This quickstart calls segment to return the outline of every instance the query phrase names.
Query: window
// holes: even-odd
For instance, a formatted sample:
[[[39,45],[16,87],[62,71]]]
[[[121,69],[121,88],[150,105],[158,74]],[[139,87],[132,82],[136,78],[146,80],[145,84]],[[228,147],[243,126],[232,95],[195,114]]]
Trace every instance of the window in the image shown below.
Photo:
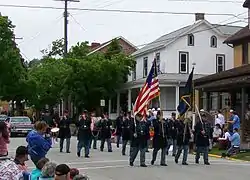
[[[143,77],[147,77],[148,71],[148,57],[144,57],[143,60]]]
[[[156,56],[156,60],[157,70],[157,74],[160,74],[161,73],[160,68],[160,53],[157,53]]]
[[[221,72],[225,70],[225,55],[218,55],[217,53],[216,58],[216,71],[217,73]]]
[[[188,37],[188,46],[194,46],[194,35],[193,34],[189,34]]]
[[[210,40],[210,46],[214,48],[218,47],[217,46],[217,40],[216,36],[212,36]]]
[[[132,79],[133,81],[136,80],[136,68],[134,68],[134,70],[132,72]]]
[[[179,52],[179,73],[188,73],[188,62],[189,56],[188,58],[189,54],[188,52]]]
[[[242,46],[242,64],[245,65],[243,64],[248,64],[248,43],[244,43]]]

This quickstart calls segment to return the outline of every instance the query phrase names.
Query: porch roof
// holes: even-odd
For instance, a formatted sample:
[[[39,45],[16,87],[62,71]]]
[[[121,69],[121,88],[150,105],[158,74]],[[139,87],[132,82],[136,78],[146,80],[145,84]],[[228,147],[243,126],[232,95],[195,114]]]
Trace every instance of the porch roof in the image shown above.
[[[185,84],[188,78],[189,74],[170,73],[163,73],[165,74],[161,74],[157,77],[159,78],[160,86],[174,86],[180,84]],[[126,89],[141,88],[144,84],[146,80],[146,78],[142,78],[140,79],[136,79],[138,80],[128,82],[122,85],[121,89]],[[207,75],[201,74],[194,74],[194,77],[192,78],[197,79],[205,76]]]
[[[213,74],[208,76],[197,79],[194,82],[195,89],[203,89],[208,91],[211,90],[227,90],[231,87],[241,87],[250,85],[250,65],[245,65],[225,71],[224,71],[220,73]]]

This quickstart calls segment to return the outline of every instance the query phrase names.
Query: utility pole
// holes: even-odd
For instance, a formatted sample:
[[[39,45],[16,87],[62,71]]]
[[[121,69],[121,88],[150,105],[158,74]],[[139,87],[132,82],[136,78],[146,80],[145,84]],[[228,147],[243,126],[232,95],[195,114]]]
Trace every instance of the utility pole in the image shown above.
[[[54,0],[57,1],[63,1],[64,3],[64,50],[63,57],[65,58],[67,57],[68,49],[68,17],[69,15],[68,10],[68,6],[69,2],[81,2],[78,0]],[[68,98],[63,101],[62,102],[62,107],[61,112],[62,110],[61,114],[63,114],[63,109],[64,111],[63,107],[66,107],[68,110],[70,115],[72,115],[71,110],[72,109],[71,106],[71,99],[69,95]],[[65,101],[65,105],[64,103]],[[60,115],[60,112],[59,113]]]
[[[68,6],[69,2],[81,2],[78,0],[54,0],[57,1],[63,1],[64,3],[64,57],[66,57],[68,52],[68,17],[69,15],[68,10]]]

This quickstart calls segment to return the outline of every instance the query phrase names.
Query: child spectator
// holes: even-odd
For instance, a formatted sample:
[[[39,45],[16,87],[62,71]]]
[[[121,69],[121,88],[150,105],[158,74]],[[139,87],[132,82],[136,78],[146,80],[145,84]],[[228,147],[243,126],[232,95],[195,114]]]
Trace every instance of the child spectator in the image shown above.
[[[14,160],[15,164],[19,166],[19,169],[27,172],[27,165],[26,167],[25,162],[29,160],[28,157],[28,151],[27,147],[23,146],[19,146],[16,150],[15,158]]]
[[[41,175],[42,169],[47,162],[49,162],[49,159],[45,158],[43,158],[39,160],[36,166],[36,170],[35,168],[31,173],[31,177],[30,180],[38,180],[38,179]]]
[[[47,162],[42,169],[41,176],[40,175],[39,180],[54,180],[55,171],[57,166],[55,163],[51,162]]]
[[[69,166],[68,166],[65,164],[61,164],[57,166],[55,172],[55,180],[70,180],[70,170]]]
[[[77,175],[79,175],[79,170],[75,168],[71,168],[70,171],[70,180],[71,180]]]
[[[0,157],[5,156],[9,155],[8,154],[8,149],[7,144],[11,143],[10,142],[9,137],[10,137],[9,132],[9,130],[6,123],[2,121],[1,123],[0,121]]]

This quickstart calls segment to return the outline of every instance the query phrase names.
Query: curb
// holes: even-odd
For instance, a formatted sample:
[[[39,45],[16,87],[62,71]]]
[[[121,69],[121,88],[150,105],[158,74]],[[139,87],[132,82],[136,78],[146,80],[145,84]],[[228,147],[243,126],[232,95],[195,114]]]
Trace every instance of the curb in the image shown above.
[[[235,158],[231,158],[229,157],[223,158],[219,155],[213,154],[208,154],[209,157],[213,157],[219,159],[217,158],[224,159],[234,161],[244,162],[248,162],[249,164],[250,161],[237,159]],[[193,153],[194,155],[196,154],[194,153]]]

